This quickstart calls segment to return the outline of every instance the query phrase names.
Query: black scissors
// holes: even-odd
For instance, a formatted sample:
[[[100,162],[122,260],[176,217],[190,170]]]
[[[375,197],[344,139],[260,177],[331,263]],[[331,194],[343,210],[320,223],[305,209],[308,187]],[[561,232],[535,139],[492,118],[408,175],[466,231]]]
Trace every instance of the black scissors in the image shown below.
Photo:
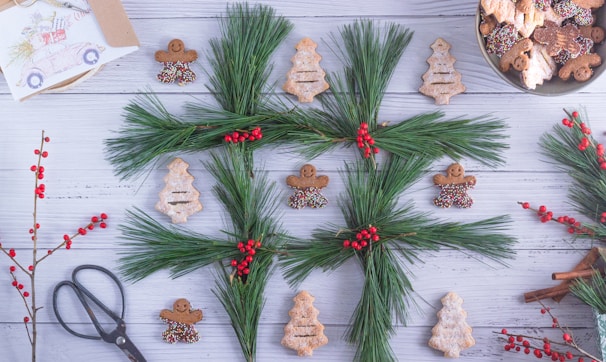
[[[124,294],[122,285],[116,276],[108,270],[100,266],[92,265],[82,265],[75,268],[72,274],[72,280],[63,281],[57,284],[54,290],[53,297],[53,308],[56,316],[62,327],[75,336],[88,339],[99,340],[114,344],[124,352],[130,361],[135,362],[145,362],[145,359],[126,334],[126,325],[124,321]],[[77,280],[77,275],[80,270],[97,270],[110,277],[117,285],[121,295],[122,308],[120,315],[117,314],[105,305]],[[73,291],[86,311],[90,319],[98,334],[92,335],[83,334],[75,331],[68,326],[64,321],[59,311],[57,299],[59,290],[64,287],[68,287]],[[93,303],[116,323],[116,328],[110,332],[106,332],[101,325],[90,306],[89,301]]]

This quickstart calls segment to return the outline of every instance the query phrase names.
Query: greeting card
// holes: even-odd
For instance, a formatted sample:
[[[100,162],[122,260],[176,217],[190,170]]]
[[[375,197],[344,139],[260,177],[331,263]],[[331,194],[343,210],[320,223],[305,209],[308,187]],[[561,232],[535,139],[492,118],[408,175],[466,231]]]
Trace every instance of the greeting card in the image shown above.
[[[118,42],[119,46],[113,44],[103,29],[107,28],[108,14],[111,16],[112,11],[121,12],[127,21],[120,2],[103,0],[101,12],[96,10],[95,1],[71,0],[68,6],[56,6],[55,2],[38,1],[27,7],[13,5],[0,12],[0,66],[13,96],[17,100],[21,100],[92,71],[103,65],[138,49],[138,42],[132,30],[128,41]],[[119,7],[112,9],[112,5],[118,3]]]

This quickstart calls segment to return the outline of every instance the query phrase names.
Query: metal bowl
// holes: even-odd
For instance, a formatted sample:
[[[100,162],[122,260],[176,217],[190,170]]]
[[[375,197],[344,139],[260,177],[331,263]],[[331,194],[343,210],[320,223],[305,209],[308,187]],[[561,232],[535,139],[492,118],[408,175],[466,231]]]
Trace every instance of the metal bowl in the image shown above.
[[[505,73],[501,72],[499,68],[499,57],[494,54],[489,54],[486,50],[484,37],[479,31],[479,27],[481,20],[481,7],[479,4],[476,15],[476,35],[479,47],[485,59],[494,72],[507,83],[514,87],[527,93],[543,96],[557,96],[572,93],[578,91],[592,82],[600,76],[606,68],[606,43],[595,45],[594,52],[602,58],[602,64],[593,68],[593,74],[591,78],[584,82],[577,81],[572,77],[567,81],[563,81],[555,73],[551,80],[545,80],[542,85],[537,85],[536,89],[529,89],[524,86],[521,80],[520,72],[516,71],[512,69]],[[606,29],[606,5],[604,5],[593,14],[597,18],[595,25],[599,26]]]

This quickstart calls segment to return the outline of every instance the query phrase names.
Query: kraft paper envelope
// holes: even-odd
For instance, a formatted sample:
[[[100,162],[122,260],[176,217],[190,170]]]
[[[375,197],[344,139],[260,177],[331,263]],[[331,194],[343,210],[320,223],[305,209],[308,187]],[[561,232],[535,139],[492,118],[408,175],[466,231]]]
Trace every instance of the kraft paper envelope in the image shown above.
[[[20,86],[16,86],[14,81],[8,84],[15,99],[21,100],[44,91],[61,88],[86,78],[97,71],[105,63],[138,49],[139,42],[131,24],[120,0],[75,0],[71,0],[73,5],[80,7],[82,3],[87,3],[101,32],[106,44],[112,50],[108,50],[102,46],[98,46],[95,54],[97,58],[84,59],[85,64],[74,64],[74,69],[70,72],[78,74],[71,74],[68,78],[56,81],[49,79],[43,86],[41,76],[28,83],[29,80],[19,80]],[[78,22],[77,17],[83,18],[87,14],[78,12],[72,9],[59,8],[53,7],[42,0],[39,1],[38,9],[55,14],[63,14],[64,16],[57,15],[53,22],[56,30],[57,23],[70,25]],[[43,42],[39,48],[46,48],[57,47],[57,43],[69,43],[64,40],[69,37],[64,29],[44,33]],[[23,22],[23,26],[27,26],[29,22],[37,21],[41,23],[39,19],[48,20],[42,16],[35,14],[40,17],[36,21],[32,16],[31,10],[25,10],[33,7],[23,9],[23,17],[17,21]],[[14,11],[15,3],[11,0],[0,0],[0,18],[3,11]],[[98,65],[99,53],[109,53],[114,52],[104,61],[102,57]],[[0,36],[7,33],[6,25],[0,22]],[[52,54],[47,56],[45,65],[54,61]],[[9,65],[5,65],[6,80],[9,81]],[[76,50],[76,44],[69,44],[74,52],[82,52],[87,50]],[[88,69],[78,72],[78,66],[82,67],[88,65]],[[74,38],[85,36],[81,34],[73,34]],[[56,80],[59,72],[55,69],[54,78]],[[39,34],[35,34],[38,38],[37,42],[41,42]],[[90,48],[95,44],[86,43]],[[26,83],[31,89],[21,84]],[[66,70],[63,75],[67,76],[68,72]],[[12,73],[13,81],[16,76]],[[1,53],[7,49],[0,49]],[[33,27],[27,27],[28,31]],[[78,45],[85,43],[81,41]],[[29,91],[28,95],[23,93]],[[16,22],[12,17],[11,21]],[[49,54],[49,50],[44,50]]]

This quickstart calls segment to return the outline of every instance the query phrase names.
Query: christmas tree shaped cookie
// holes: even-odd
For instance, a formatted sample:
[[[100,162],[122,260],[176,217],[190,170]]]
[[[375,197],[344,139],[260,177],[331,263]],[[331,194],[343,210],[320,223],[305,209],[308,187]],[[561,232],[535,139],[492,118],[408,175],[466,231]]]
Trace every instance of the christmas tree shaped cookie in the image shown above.
[[[438,38],[431,46],[434,52],[427,60],[429,64],[429,68],[422,78],[424,83],[419,90],[422,94],[435,98],[435,105],[444,105],[449,104],[450,97],[463,92],[467,89],[461,82],[461,74],[453,68],[456,60],[449,52],[451,45],[442,38]]]
[[[287,81],[283,87],[284,91],[298,96],[299,102],[306,103],[313,102],[314,96],[325,91],[329,88],[329,84],[324,80],[325,74],[324,70],[320,67],[319,63],[322,58],[315,50],[317,45],[314,41],[309,38],[305,38],[296,45],[297,52],[291,60],[294,65],[287,74]]]
[[[462,307],[463,300],[455,292],[450,292],[441,299],[443,306],[441,310],[437,312],[438,322],[432,329],[432,336],[429,341],[429,346],[440,351],[444,352],[444,356],[450,358],[458,358],[461,351],[475,345],[475,340],[472,336],[472,329],[465,321],[467,314]]]
[[[190,165],[180,158],[176,158],[168,165],[169,173],[164,177],[165,187],[159,194],[160,200],[155,204],[155,209],[171,217],[172,223],[186,223],[187,217],[199,211],[203,208],[199,200],[200,192],[193,187],[194,177],[186,171]]]
[[[312,356],[313,350],[328,343],[328,339],[323,333],[324,327],[317,319],[319,312],[313,305],[315,298],[306,291],[301,291],[293,299],[296,305],[288,312],[291,319],[284,329],[285,334],[281,342],[283,346],[296,350],[299,356]]]

